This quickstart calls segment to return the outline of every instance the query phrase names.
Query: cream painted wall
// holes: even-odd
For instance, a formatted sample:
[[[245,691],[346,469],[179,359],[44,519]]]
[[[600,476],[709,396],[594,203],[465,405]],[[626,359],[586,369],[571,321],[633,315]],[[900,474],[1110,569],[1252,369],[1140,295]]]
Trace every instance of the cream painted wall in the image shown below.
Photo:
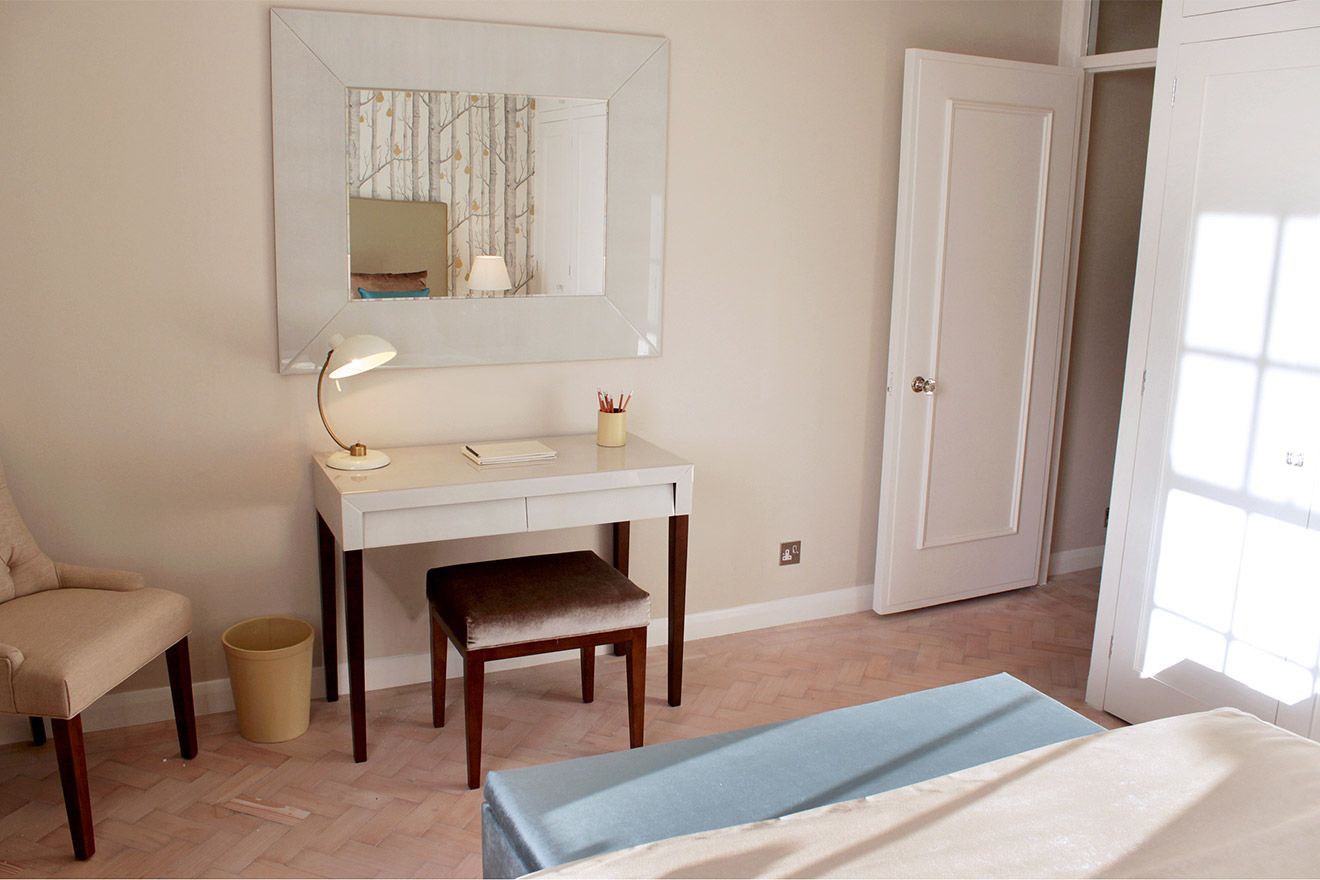
[[[196,607],[194,669],[198,681],[224,676],[218,633],[242,617],[277,611],[316,619],[318,605],[308,455],[331,446],[316,417],[312,377],[279,377],[276,370],[267,3],[4,3],[0,7],[0,168],[0,449],[17,500],[39,540],[58,559],[142,570],[151,583],[188,594]],[[869,583],[873,572],[904,47],[912,46],[1050,63],[1057,53],[1057,1],[846,3],[362,2],[313,6],[656,34],[672,40],[664,356],[654,360],[380,372],[355,379],[330,403],[343,433],[384,446],[590,431],[596,386],[635,389],[630,428],[696,463],[688,610],[703,611]],[[425,651],[423,572],[432,565],[517,552],[604,545],[603,529],[370,552],[366,562],[368,657]],[[633,574],[663,608],[665,525],[651,521],[634,527]],[[778,542],[802,539],[802,565],[777,567]],[[129,682],[130,689],[164,682],[154,669]]]
[[[1103,546],[1105,539],[1104,511],[1108,504],[1114,463],[1137,250],[1154,73],[1151,69],[1101,73],[1095,77],[1072,341],[1052,552]]]

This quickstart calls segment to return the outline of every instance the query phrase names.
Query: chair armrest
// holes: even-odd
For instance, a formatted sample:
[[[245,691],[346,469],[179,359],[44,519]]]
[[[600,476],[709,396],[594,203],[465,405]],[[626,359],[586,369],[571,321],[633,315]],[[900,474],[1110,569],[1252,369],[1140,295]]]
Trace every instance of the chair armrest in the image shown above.
[[[56,574],[59,587],[66,588],[94,589],[116,591],[130,591],[140,589],[146,585],[142,574],[133,572],[56,563]]]
[[[0,712],[11,713],[16,713],[13,688],[13,676],[24,661],[24,656],[18,648],[9,644],[0,643]]]

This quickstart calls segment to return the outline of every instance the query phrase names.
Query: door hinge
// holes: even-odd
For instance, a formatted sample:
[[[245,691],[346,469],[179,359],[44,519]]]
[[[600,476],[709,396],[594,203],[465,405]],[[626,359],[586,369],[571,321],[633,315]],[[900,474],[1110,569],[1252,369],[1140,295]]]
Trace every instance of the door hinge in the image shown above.
[[[1178,80],[1175,76],[1172,83],[1171,94],[1171,106],[1176,105],[1176,96]]]
[[[1146,388],[1147,376],[1147,372],[1143,370],[1141,379],[1140,394],[1144,396],[1144,393]]]
[[[1111,635],[1109,642],[1108,656],[1112,657],[1114,642],[1114,636]]]

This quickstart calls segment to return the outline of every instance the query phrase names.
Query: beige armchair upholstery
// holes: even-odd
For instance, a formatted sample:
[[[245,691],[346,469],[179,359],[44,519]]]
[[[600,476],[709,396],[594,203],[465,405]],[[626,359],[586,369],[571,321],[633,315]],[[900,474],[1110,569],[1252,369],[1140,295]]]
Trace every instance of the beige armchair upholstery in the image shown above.
[[[197,753],[187,641],[192,623],[190,601],[177,593],[145,587],[141,574],[53,562],[42,552],[17,511],[0,466],[0,712],[30,716],[36,743],[41,746],[46,738],[43,717],[51,717],[75,853],[80,858],[90,858],[94,849],[80,714],[97,699],[158,656],[166,654],[182,754],[190,758]]]
[[[0,681],[0,712],[68,719],[81,713],[93,702],[189,634],[192,616],[188,599],[176,593],[143,587],[126,593],[100,589],[61,588],[33,594],[0,606],[0,656],[18,654],[17,663],[11,659],[7,677]]]
[[[24,523],[13,503],[2,466],[0,466],[0,603],[41,591],[58,588],[59,582],[54,563],[42,552]]]

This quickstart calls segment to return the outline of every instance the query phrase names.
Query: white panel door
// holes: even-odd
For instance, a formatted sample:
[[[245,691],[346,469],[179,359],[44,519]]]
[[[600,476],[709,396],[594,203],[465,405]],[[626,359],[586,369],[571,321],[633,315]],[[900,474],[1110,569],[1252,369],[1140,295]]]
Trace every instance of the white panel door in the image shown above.
[[[1041,552],[1060,347],[1082,76],[1078,70],[908,49],[906,60],[901,166],[875,599],[875,610],[886,613],[1036,584]]]
[[[1314,472],[1320,460],[1320,169],[1320,28],[1178,46],[1175,96],[1154,273],[1154,293],[1123,550],[1105,709],[1132,722],[1230,704],[1305,734],[1310,732],[1320,640],[1320,514],[1316,509]]]
[[[571,275],[574,247],[573,231],[577,220],[574,177],[576,169],[572,119],[538,122],[536,129],[536,190],[534,246],[539,292],[548,295],[570,294],[574,291]]]
[[[549,295],[601,295],[604,291],[607,120],[603,103],[593,103],[544,113],[537,125],[535,253],[540,281],[539,292]]]

